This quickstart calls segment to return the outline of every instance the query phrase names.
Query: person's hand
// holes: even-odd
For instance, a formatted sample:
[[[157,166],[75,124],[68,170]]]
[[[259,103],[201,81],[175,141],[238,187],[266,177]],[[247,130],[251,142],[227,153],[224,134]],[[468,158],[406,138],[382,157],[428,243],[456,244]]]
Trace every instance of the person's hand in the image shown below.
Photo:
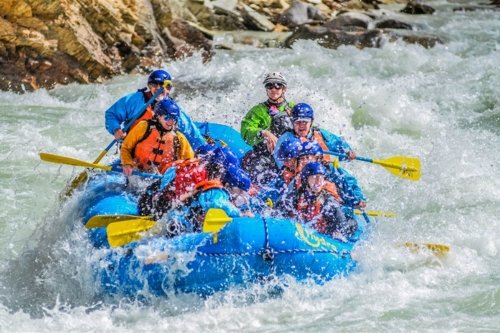
[[[366,208],[366,204],[365,202],[361,200],[356,206],[355,204],[355,208],[359,209],[363,209]]]
[[[264,141],[266,144],[268,150],[271,154],[273,153],[276,146],[277,140],[278,140],[276,136],[269,131],[267,130],[263,130],[261,133],[261,135],[264,139]]]
[[[123,165],[122,168],[123,170],[123,174],[128,177],[129,176],[131,176],[133,171],[133,166],[129,165]]]
[[[347,157],[349,161],[351,161],[357,158],[355,157],[357,156],[355,152],[353,151],[348,151],[347,153]]]
[[[114,136],[117,141],[121,140],[121,139],[125,138],[126,135],[125,134],[122,130],[123,129],[118,129],[114,132]]]

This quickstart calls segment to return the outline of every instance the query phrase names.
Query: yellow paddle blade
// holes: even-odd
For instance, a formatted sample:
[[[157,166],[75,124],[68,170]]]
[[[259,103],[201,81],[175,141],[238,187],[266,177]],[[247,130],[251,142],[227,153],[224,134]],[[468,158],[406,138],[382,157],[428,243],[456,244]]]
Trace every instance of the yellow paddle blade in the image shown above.
[[[88,229],[100,227],[107,227],[111,223],[128,220],[140,220],[149,221],[153,219],[151,216],[146,216],[128,215],[123,214],[119,215],[98,215],[94,216],[88,220],[85,226]]]
[[[393,217],[397,216],[397,214],[393,212],[389,212],[373,211],[365,211],[365,213],[369,216],[373,216],[378,217],[376,216],[389,217]],[[354,212],[357,215],[361,215],[363,214],[362,211],[355,209]]]
[[[401,178],[417,181],[421,178],[421,164],[419,159],[411,157],[403,156],[394,156],[387,159],[381,160],[372,160],[372,163],[380,165],[393,174]]]
[[[403,244],[403,245],[408,248],[413,252],[417,252],[422,249],[426,249],[430,251],[436,255],[436,256],[443,257],[447,255],[450,250],[450,246],[445,244],[427,243],[421,243],[407,242]]]
[[[82,160],[72,158],[53,154],[47,153],[39,153],[41,160],[48,162],[55,163],[70,165],[74,166],[78,166],[90,168],[95,168],[110,171],[112,170],[112,167],[110,166],[87,162]]]
[[[111,247],[115,247],[122,246],[129,243],[141,239],[141,233],[146,231],[152,228],[157,222],[151,220],[137,219],[132,219],[134,220],[129,220],[117,222],[112,223],[107,226],[107,234],[108,242]]]
[[[210,208],[207,212],[203,225],[202,230],[204,232],[218,232],[224,225],[234,220],[226,214],[224,210],[217,208]]]

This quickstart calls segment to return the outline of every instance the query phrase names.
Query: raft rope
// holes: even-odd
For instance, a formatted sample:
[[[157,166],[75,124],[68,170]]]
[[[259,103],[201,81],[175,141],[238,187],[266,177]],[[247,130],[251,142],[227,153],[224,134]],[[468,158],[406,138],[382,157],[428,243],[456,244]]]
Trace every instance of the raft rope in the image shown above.
[[[283,254],[306,253],[325,253],[340,254],[341,257],[346,257],[349,253],[349,251],[343,250],[339,252],[339,251],[333,249],[329,250],[319,249],[295,249],[277,250],[270,247],[269,238],[268,225],[266,219],[262,218],[264,223],[264,227],[265,237],[264,245],[262,249],[258,251],[249,252],[229,253],[209,253],[201,252],[197,251],[197,255],[210,257],[211,256],[215,257],[232,256],[236,257],[253,256],[262,256],[265,261],[273,261],[276,254]]]

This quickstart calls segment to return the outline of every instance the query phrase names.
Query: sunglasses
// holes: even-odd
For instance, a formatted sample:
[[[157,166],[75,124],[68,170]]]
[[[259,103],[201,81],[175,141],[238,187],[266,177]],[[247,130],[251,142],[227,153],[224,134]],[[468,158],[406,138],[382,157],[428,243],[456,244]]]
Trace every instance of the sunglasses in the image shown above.
[[[168,122],[168,121],[172,121],[171,120],[176,122],[176,118],[170,115],[166,115],[162,118],[164,118],[164,120]]]
[[[154,86],[157,87],[162,86],[166,89],[170,89],[173,85],[171,80],[166,80],[162,83],[164,84],[156,83],[150,83]]]
[[[268,90],[273,89],[271,88],[277,89],[281,89],[285,86],[283,84],[277,83],[269,83],[265,85],[265,88]]]

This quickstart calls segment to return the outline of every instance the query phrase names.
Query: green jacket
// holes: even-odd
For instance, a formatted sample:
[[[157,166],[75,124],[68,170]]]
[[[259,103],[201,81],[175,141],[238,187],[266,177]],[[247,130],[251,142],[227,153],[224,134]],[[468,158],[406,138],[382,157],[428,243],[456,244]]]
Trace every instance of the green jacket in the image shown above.
[[[251,108],[249,112],[245,116],[241,123],[240,133],[245,142],[251,146],[254,146],[264,141],[259,135],[259,132],[263,130],[269,130],[271,126],[272,119],[269,114],[268,107],[263,102]],[[278,107],[279,112],[284,112],[286,107],[292,108],[295,103],[291,102],[287,102]]]

